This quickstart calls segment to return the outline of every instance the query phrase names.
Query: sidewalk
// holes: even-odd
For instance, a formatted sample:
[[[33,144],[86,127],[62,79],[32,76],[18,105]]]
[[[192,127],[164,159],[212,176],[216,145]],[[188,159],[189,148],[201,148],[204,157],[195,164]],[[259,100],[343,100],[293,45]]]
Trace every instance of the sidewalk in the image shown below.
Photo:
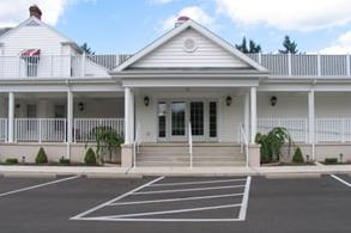
[[[27,177],[42,176],[51,177],[73,175],[77,175],[91,177],[131,178],[135,177],[152,176],[248,176],[263,176],[275,178],[284,177],[309,177],[318,176],[326,174],[351,174],[351,165],[330,165],[326,166],[319,164],[312,166],[288,166],[266,167],[253,168],[239,167],[196,167],[192,168],[188,167],[147,167],[125,168],[116,166],[110,167],[91,167],[47,166],[20,166],[14,165],[8,166],[0,165],[0,176],[12,177],[16,176]]]

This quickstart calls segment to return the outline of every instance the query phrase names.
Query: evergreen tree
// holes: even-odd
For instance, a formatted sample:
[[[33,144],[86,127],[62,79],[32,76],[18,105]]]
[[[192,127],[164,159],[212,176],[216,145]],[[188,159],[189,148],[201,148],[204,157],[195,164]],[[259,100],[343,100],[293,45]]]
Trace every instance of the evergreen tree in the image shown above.
[[[284,39],[283,44],[284,49],[283,50],[279,50],[279,53],[284,54],[285,54],[289,53],[294,54],[298,53],[297,47],[297,43],[295,41],[291,41],[290,37],[287,34]]]
[[[242,43],[240,44],[236,44],[235,47],[243,53],[257,53],[261,52],[261,47],[260,45],[255,43],[253,40],[249,40],[249,48],[247,45],[246,37],[243,37]]]
[[[87,54],[89,54],[93,55],[96,53],[94,52],[93,52],[91,48],[90,48],[86,42],[84,43],[82,43],[84,44],[79,47]]]

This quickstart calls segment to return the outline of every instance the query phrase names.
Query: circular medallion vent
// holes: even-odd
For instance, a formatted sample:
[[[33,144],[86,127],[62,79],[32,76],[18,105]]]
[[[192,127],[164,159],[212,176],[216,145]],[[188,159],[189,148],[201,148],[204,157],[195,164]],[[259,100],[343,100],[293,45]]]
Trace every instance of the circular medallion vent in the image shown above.
[[[194,52],[197,48],[197,46],[195,40],[191,38],[188,38],[184,40],[184,50],[187,52]]]

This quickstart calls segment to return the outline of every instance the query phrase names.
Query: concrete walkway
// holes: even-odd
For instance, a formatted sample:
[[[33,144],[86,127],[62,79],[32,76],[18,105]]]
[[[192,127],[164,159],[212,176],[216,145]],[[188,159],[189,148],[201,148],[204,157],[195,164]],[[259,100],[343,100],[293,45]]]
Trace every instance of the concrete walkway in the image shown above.
[[[73,175],[78,175],[90,177],[100,177],[123,178],[149,176],[244,176],[248,175],[255,176],[263,176],[275,178],[284,177],[299,177],[319,176],[325,174],[351,174],[351,165],[331,165],[325,166],[317,163],[315,166],[278,166],[254,168],[238,167],[197,167],[193,168],[185,167],[147,167],[125,168],[116,166],[110,167],[101,167],[49,166],[32,166],[10,165],[4,165],[0,166],[0,175],[8,177],[19,176],[42,176],[51,177]]]

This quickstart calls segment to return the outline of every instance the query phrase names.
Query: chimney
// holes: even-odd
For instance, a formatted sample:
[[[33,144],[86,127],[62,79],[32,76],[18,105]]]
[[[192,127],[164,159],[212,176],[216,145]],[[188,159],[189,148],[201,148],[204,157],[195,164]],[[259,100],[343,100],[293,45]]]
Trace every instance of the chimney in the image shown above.
[[[181,25],[187,21],[191,19],[190,18],[186,16],[182,16],[178,17],[178,18],[175,24],[175,27],[177,27]]]
[[[34,17],[33,16],[40,20],[41,20],[42,13],[40,9],[37,5],[33,5],[29,7],[30,17]]]

